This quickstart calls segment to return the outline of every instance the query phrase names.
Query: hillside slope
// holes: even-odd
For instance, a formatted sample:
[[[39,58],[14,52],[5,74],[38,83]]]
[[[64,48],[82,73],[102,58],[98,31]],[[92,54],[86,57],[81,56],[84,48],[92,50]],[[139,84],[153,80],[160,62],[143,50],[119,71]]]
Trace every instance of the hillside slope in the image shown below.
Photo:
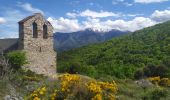
[[[170,59],[170,21],[168,22],[167,22],[150,27],[140,30],[118,38],[115,38],[109,41],[100,44],[96,44],[87,46],[58,54],[58,71],[60,72],[67,71],[67,67],[72,65],[72,63],[76,63],[80,68],[83,68],[79,70],[81,74],[89,74],[87,75],[95,74],[95,76],[109,75],[123,78],[128,77],[133,77],[133,75],[136,70],[141,68],[149,64],[156,64],[156,65],[160,64],[164,61]],[[90,72],[88,73],[84,73],[86,69],[90,70]],[[65,68],[65,70],[62,69]]]
[[[74,32],[70,33],[58,33],[60,32],[55,33],[54,38],[54,44],[55,48],[57,51],[58,52],[67,51],[71,49],[81,47],[86,45],[95,43],[104,42],[104,41],[112,39],[113,37],[117,37],[125,34],[128,32],[124,32],[117,30],[112,30],[108,32],[103,32],[95,31],[91,29],[87,29],[83,31]]]

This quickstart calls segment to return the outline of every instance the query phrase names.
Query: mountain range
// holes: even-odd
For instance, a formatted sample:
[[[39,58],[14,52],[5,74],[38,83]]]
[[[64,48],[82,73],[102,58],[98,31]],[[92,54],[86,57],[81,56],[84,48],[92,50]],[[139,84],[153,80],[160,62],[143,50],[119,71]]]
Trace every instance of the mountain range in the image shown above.
[[[91,29],[87,29],[85,30],[76,32],[68,33],[62,33],[58,32],[54,34],[54,45],[55,49],[57,52],[66,51],[71,49],[80,47],[90,44],[103,42],[111,39],[111,38],[120,36],[125,34],[128,33],[127,31],[125,32],[117,30],[113,30],[106,32],[96,31]]]

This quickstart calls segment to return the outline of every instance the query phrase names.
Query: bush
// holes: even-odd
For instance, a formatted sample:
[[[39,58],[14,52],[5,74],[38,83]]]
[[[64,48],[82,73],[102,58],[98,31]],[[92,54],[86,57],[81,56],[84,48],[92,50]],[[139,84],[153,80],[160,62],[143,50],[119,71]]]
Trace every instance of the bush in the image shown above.
[[[163,60],[163,64],[170,68],[170,58],[168,59]]]
[[[79,62],[73,62],[72,64],[71,62],[68,73],[73,74],[80,73],[80,69],[81,67]]]
[[[81,73],[80,74],[88,75],[89,76],[95,78],[98,76],[97,70],[96,70],[95,66],[89,65],[90,66],[85,66],[83,67],[82,65],[81,69]]]
[[[62,65],[57,67],[58,72],[63,73],[68,73],[73,74],[82,72],[81,71],[81,67],[79,62],[70,62],[72,63],[69,62],[67,63],[66,63]]]
[[[9,63],[10,63],[12,68],[16,69],[20,69],[21,67],[22,66],[27,63],[26,56],[25,52],[19,51],[15,51],[11,52],[7,54],[7,58],[9,59]]]
[[[159,66],[153,65],[149,65],[145,67],[144,66],[143,70],[137,70],[134,75],[135,79],[139,79],[145,77],[145,76],[148,77],[153,77],[160,76],[161,78],[166,77],[168,77],[169,73],[169,71],[168,67],[167,67],[164,65],[157,65]]]
[[[164,77],[168,76],[168,71],[169,73],[168,69],[169,70],[166,66],[162,65],[160,65],[156,67],[155,76],[160,76],[161,78]]]
[[[157,77],[149,77],[148,80],[150,81],[154,84],[158,85],[160,81],[160,77],[159,76]]]
[[[109,82],[104,82],[90,79],[81,77],[81,76],[74,74],[64,74],[59,76],[57,81],[51,81],[54,82],[52,86],[50,82],[50,85],[44,85],[33,91],[29,95],[25,97],[25,99],[30,100],[115,100],[116,98],[116,94],[118,90],[118,87],[115,81]]]
[[[148,80],[150,81],[154,84],[166,87],[170,87],[170,79],[168,78],[160,78],[159,76],[157,77],[149,77]]]
[[[144,70],[144,75],[148,77],[155,76],[154,73],[155,75],[156,70],[156,66],[154,65],[149,65],[145,67],[144,66],[143,72]],[[156,76],[157,76],[157,75],[156,74]]]
[[[61,65],[58,65],[57,68],[57,72],[60,73],[66,73],[67,72],[68,74],[69,68],[70,66],[68,62]]]
[[[13,70],[11,69],[7,59],[6,59],[4,55],[0,55],[0,79],[8,79],[12,78],[10,77],[14,75],[11,74],[13,74]]]
[[[167,87],[170,87],[170,79],[168,78],[162,78],[159,83],[159,85]]]
[[[144,74],[143,70],[137,70],[134,75],[135,80],[136,79],[140,79],[143,78]]]
[[[167,94],[167,90],[159,88],[157,89],[155,89],[155,90],[151,92],[151,95],[150,99],[153,100],[160,100],[162,98],[166,98],[168,93]]]
[[[168,92],[167,89],[158,87],[156,88],[154,88],[152,89],[147,92],[146,93],[143,98],[142,100],[169,100],[165,98],[168,96]]]

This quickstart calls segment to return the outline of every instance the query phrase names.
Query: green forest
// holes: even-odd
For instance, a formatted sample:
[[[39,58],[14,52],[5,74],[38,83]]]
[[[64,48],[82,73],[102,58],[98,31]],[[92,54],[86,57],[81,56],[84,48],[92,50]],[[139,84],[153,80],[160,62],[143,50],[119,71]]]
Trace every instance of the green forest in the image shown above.
[[[94,44],[87,46],[85,46],[81,48],[73,49],[69,51],[58,53],[58,62],[57,71],[61,73],[65,72],[72,73],[77,73],[89,76],[95,78],[100,78],[108,76],[109,77],[115,77],[124,79],[127,78],[133,79],[136,78],[151,76],[164,76],[168,77],[170,74],[170,21],[163,23],[137,31],[128,34],[117,38],[113,38],[113,39],[103,43],[98,44]],[[150,66],[155,66],[153,67],[148,67]],[[164,71],[166,72],[161,72]]]

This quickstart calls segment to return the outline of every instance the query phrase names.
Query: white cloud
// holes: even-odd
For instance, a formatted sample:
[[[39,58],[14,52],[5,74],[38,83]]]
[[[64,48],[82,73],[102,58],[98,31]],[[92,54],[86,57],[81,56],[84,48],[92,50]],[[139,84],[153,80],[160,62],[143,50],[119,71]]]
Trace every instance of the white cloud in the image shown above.
[[[3,19],[4,17],[6,21],[7,22],[1,25],[0,24],[1,35],[0,33],[0,38],[17,38],[18,36],[18,21],[22,20],[24,18],[29,15],[30,15],[30,13],[24,12],[22,12],[19,10],[14,9],[10,8],[7,8],[3,9],[3,15],[2,13]]]
[[[49,17],[47,20],[51,23],[54,28],[54,31],[57,32],[73,32],[77,31],[82,30],[82,28],[78,21],[79,20],[73,19],[66,19],[62,17],[58,18],[60,19],[54,19],[56,18]]]
[[[79,14],[79,16],[86,17],[98,18],[109,17],[119,17],[120,15],[112,12],[102,11],[98,12],[87,9],[87,10],[84,11]]]
[[[88,17],[87,20],[86,20],[81,23],[78,22],[78,20],[74,19],[75,20],[71,19],[65,19],[61,17],[62,18],[56,19],[50,17],[47,19],[51,22],[55,29],[55,32],[64,32],[68,33],[70,32],[74,32],[86,29],[86,28],[90,28],[94,30],[105,32],[105,31],[109,31],[113,29],[115,29],[123,31],[134,31],[147,27],[157,24],[158,23],[153,20],[149,18],[141,17],[136,17],[133,19],[129,21],[121,20],[107,20],[103,21],[98,18],[94,18]]]
[[[71,4],[69,5],[75,6],[80,4],[80,1],[78,0],[69,0],[67,1]]]
[[[72,13],[69,12],[65,14],[70,18],[76,18],[78,15],[76,13]]]
[[[19,8],[4,7],[0,9],[4,12],[1,14],[0,21],[0,38],[18,38],[18,21],[19,21],[28,16],[32,15],[32,13],[37,12],[43,13],[42,11],[36,8],[33,8],[32,5],[27,3],[23,4],[18,2],[17,6],[23,8],[25,10],[27,11],[24,11],[17,9]]]
[[[144,14],[126,14],[122,16],[126,17],[128,17],[126,16],[131,17],[142,16]]]
[[[126,0],[112,0],[112,3],[113,5],[120,4],[127,6],[127,7],[132,6],[133,6],[133,4],[125,1]]]
[[[88,18],[88,20],[83,22],[83,25],[85,29],[90,28],[96,31],[96,30],[99,31],[107,31],[111,30],[109,26],[108,25],[104,25],[104,21],[103,23],[100,19],[90,18]]]
[[[170,10],[165,10],[161,11],[157,10],[152,13],[150,17],[146,18],[147,17],[137,17],[139,16],[143,16],[140,14],[127,14],[117,13],[105,11],[100,11],[98,12],[90,10],[87,9],[87,10],[80,12],[73,11],[73,13],[67,13],[68,18],[65,18],[61,17],[57,19],[52,17],[50,17],[46,20],[50,21],[53,26],[54,26],[55,32],[66,32],[66,33],[79,31],[88,28],[99,31],[109,31],[113,29],[115,29],[123,31],[134,31],[150,26],[154,25],[158,23],[166,21],[170,19]],[[13,9],[9,9],[5,11],[4,12],[2,17],[0,17],[0,24],[4,18],[6,23],[5,23],[2,25],[0,25],[0,31],[4,33],[2,34],[4,35],[0,34],[0,38],[5,37],[18,37],[18,26],[17,22],[27,16],[31,14],[32,10],[28,12],[24,12],[20,10]],[[120,17],[126,17],[129,16],[134,19],[128,20],[123,20],[119,19],[115,20],[105,19],[108,17],[113,17],[111,18]],[[84,21],[79,22],[79,17],[83,17],[84,18],[80,19]]]
[[[110,12],[106,11],[102,11],[102,10],[99,12],[93,11],[88,9],[86,10],[81,12],[75,13],[71,13],[69,12],[65,14],[70,18],[82,17],[86,17],[97,18],[112,17],[120,17],[121,14],[119,13]]]
[[[133,4],[131,3],[126,2],[122,4],[126,5],[124,6],[133,6]]]
[[[32,13],[39,13],[43,14],[45,13],[41,10],[37,8],[31,7],[33,6],[29,3],[23,3],[25,4],[19,3],[19,5],[18,6],[23,8],[25,10]]]
[[[11,8],[7,7],[2,9],[3,10],[2,17],[0,17],[0,24],[3,22],[5,24],[0,25],[0,31],[1,31],[0,36],[0,38],[17,38],[18,36],[18,21],[19,21],[28,16],[32,15],[32,13],[43,13],[41,14],[45,13],[41,10],[37,8],[32,7],[32,5],[28,3],[24,3],[18,2],[17,6],[23,9],[24,10],[26,11],[23,11],[16,8],[14,9],[15,8]]]
[[[93,19],[87,22],[84,22],[85,27],[91,28],[95,30],[102,31],[109,31],[113,29],[115,29],[123,31],[133,31],[141,29],[145,27],[151,26],[156,24],[157,23],[152,20],[148,18],[141,17],[137,17],[135,18],[134,19],[130,21],[120,20],[113,20],[115,21],[111,20],[101,21],[98,19]]]
[[[161,11],[158,10],[154,11],[154,12],[151,16],[152,19],[158,22],[164,22],[170,20],[170,10],[165,10]]]
[[[168,1],[170,0],[134,0],[135,3],[141,3],[145,4],[154,3],[158,3]]]
[[[6,23],[6,19],[2,17],[0,17],[0,24],[2,24]]]
[[[119,2],[124,2],[126,0],[114,0],[112,1]]]

